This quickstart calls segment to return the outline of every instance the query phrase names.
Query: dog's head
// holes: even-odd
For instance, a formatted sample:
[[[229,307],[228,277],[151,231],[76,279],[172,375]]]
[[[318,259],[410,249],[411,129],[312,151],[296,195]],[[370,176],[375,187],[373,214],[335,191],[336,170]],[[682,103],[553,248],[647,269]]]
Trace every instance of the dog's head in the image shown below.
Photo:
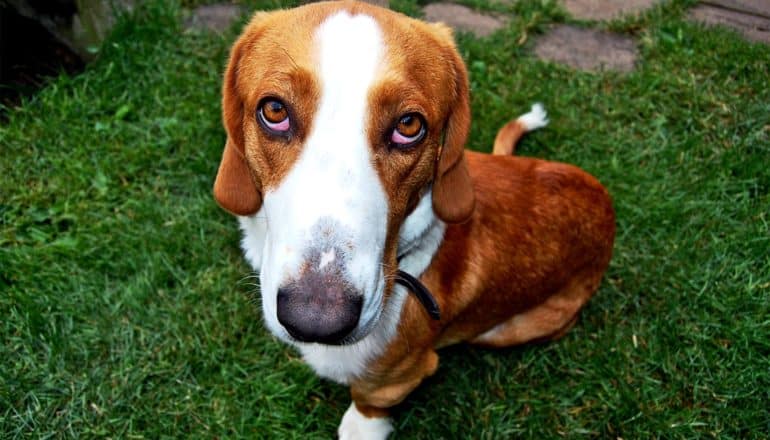
[[[220,206],[239,216],[265,215],[268,230],[262,257],[261,290],[267,326],[278,336],[291,342],[352,343],[364,337],[377,322],[389,297],[397,266],[397,248],[405,220],[423,200],[443,222],[462,222],[472,214],[474,198],[463,150],[470,124],[468,81],[465,67],[454,46],[451,31],[443,25],[425,23],[359,2],[316,3],[296,9],[256,14],[232,48],[223,86],[223,118],[228,137],[213,191]]]

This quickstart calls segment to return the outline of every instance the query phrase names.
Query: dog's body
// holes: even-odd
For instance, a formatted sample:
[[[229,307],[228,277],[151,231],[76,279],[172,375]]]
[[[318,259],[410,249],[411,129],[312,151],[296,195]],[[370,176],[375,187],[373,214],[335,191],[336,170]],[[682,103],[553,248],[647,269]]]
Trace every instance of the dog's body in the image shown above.
[[[402,401],[438,365],[437,348],[463,341],[495,348],[561,337],[574,323],[581,308],[596,290],[610,259],[614,235],[614,215],[607,192],[594,178],[573,166],[507,155],[520,135],[545,123],[545,114],[536,110],[501,129],[495,144],[496,156],[463,151],[469,123],[467,76],[447,29],[359,3],[324,3],[276,13],[256,15],[233,49],[225,79],[223,108],[228,141],[214,188],[218,203],[240,217],[245,255],[260,275],[266,324],[275,335],[296,346],[319,375],[350,385],[353,403],[344,416],[339,431],[342,438],[384,438],[391,430],[386,409]],[[421,303],[394,281],[398,269],[420,278],[440,307],[440,320],[431,319]],[[278,41],[281,26],[296,29],[295,41]],[[424,61],[414,57],[428,52]],[[349,53],[349,60],[335,52]]]

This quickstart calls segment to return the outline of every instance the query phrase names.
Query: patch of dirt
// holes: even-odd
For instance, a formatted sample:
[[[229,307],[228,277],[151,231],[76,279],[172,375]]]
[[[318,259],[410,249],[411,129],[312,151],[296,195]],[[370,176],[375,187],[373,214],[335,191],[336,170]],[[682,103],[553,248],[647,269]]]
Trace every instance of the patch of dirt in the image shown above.
[[[436,22],[442,22],[457,30],[471,32],[479,37],[487,36],[506,25],[506,21],[502,18],[479,13],[467,7],[451,3],[442,2],[429,4],[423,8],[423,12],[427,21]]]
[[[758,42],[770,44],[770,1],[765,0],[765,2],[757,1],[755,6],[760,6],[759,3],[764,3],[767,10],[767,16],[757,15],[754,11],[736,10],[708,4],[700,4],[689,11],[689,18],[693,21],[714,26],[725,26],[738,31],[747,39],[754,42]],[[723,0],[719,3],[753,3],[748,1],[740,2]]]
[[[363,1],[363,2],[378,6],[385,8],[389,8],[389,0],[360,0]]]
[[[360,1],[384,8],[389,8],[389,0],[358,0]],[[301,0],[301,3],[304,4],[314,3],[322,1],[327,1],[325,0]]]
[[[626,72],[632,71],[639,54],[634,40],[628,37],[612,33],[566,25],[557,25],[536,41],[534,51],[537,56],[544,60],[564,64],[576,69],[590,71],[596,71],[605,69]]]
[[[607,20],[617,18],[626,15],[638,14],[650,8],[661,0],[564,0],[563,3],[568,12],[575,18],[585,20]]]

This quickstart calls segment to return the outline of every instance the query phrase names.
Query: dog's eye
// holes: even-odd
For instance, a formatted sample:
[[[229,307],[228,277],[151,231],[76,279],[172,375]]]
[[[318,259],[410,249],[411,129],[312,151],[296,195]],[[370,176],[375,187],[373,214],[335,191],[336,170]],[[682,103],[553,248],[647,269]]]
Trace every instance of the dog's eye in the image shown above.
[[[404,147],[411,146],[422,140],[426,132],[425,125],[421,116],[414,113],[410,113],[401,117],[398,121],[390,136],[390,140],[393,145],[399,147]]]
[[[281,101],[271,98],[269,98],[262,101],[259,106],[258,111],[259,120],[265,128],[273,132],[284,133],[288,131],[291,126],[288,111],[285,105]]]

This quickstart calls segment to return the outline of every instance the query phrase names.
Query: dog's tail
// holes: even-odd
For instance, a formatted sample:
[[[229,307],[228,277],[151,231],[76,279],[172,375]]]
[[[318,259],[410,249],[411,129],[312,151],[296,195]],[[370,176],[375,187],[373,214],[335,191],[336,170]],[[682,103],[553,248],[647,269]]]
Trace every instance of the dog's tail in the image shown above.
[[[527,132],[546,126],[548,123],[547,114],[541,103],[535,103],[532,107],[530,112],[522,115],[503,126],[498,132],[494,143],[493,152],[494,155],[512,155],[516,145],[522,136]]]

